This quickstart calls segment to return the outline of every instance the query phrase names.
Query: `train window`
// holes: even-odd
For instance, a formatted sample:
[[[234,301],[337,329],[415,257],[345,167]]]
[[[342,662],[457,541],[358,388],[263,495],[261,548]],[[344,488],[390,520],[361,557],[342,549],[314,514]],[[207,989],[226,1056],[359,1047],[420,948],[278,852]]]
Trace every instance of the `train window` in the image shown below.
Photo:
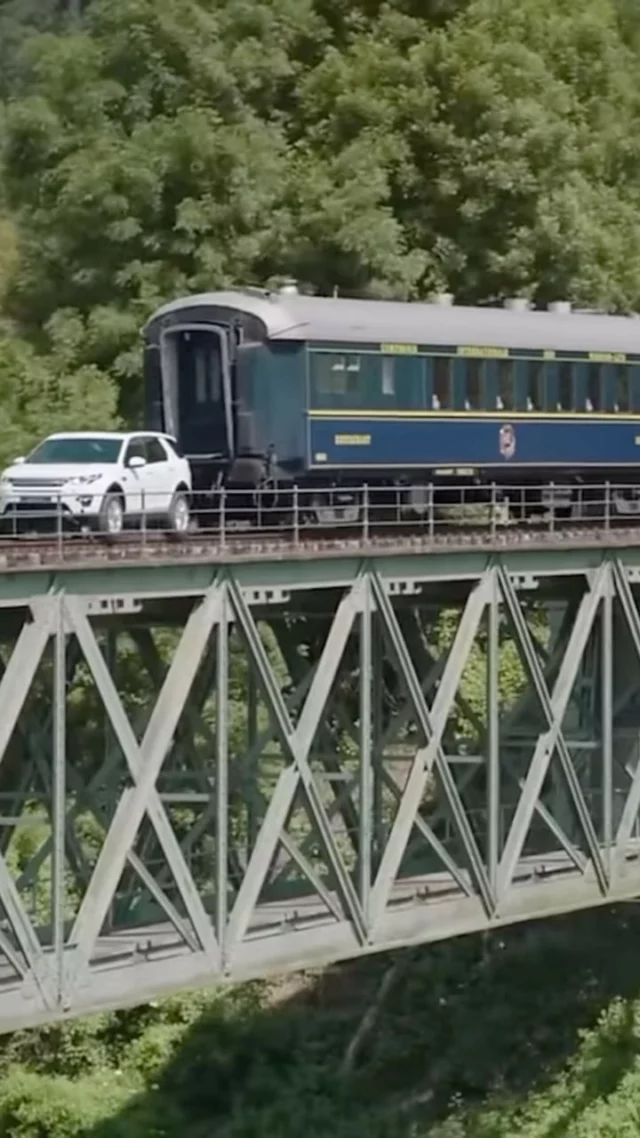
[[[195,357],[196,399],[198,403],[205,403],[207,399],[207,390],[206,361],[202,352],[196,352]]]
[[[527,371],[527,383],[526,410],[540,412],[546,409],[545,365],[542,361],[536,360],[532,360],[528,362]]]
[[[466,366],[466,381],[465,410],[478,410],[482,409],[484,402],[483,396],[484,382],[484,365],[482,360],[478,359],[468,359]]]
[[[617,412],[625,412],[629,411],[631,405],[630,396],[630,368],[626,365],[619,365],[616,367],[615,384],[614,405],[613,409]]]
[[[391,397],[395,395],[395,358],[390,356],[384,356],[382,359],[382,395]]]
[[[586,411],[598,411],[602,409],[603,403],[603,378],[601,365],[596,363],[588,364]]]
[[[447,409],[451,408],[451,362],[450,358],[444,357],[435,357],[433,361],[433,384],[432,405],[434,410]]]
[[[496,405],[498,410],[511,410],[515,407],[514,390],[514,365],[512,360],[505,359],[497,360],[497,386]]]
[[[348,396],[357,392],[359,386],[360,356],[339,355],[331,353],[319,353],[312,357],[312,374],[314,391],[316,395],[322,397]]]
[[[196,342],[193,347],[193,355],[195,378],[196,401],[199,405],[209,402],[216,402],[220,401],[221,385],[220,362],[219,352],[208,345],[199,344]],[[185,340],[190,338],[189,334],[185,334]]]
[[[399,355],[393,359],[393,379],[394,391],[383,401],[387,407],[389,399],[392,406],[399,410],[422,410],[427,406],[425,398],[426,393],[427,371],[429,376],[428,387],[430,397],[431,391],[431,367],[432,361],[420,356],[412,355]],[[384,375],[382,380],[384,396]],[[429,407],[432,400],[429,398]]]
[[[573,409],[573,366],[571,362],[564,361],[559,364],[558,371],[558,390],[557,411],[568,411]]]
[[[629,394],[628,399],[628,410],[635,412],[640,411],[640,367],[633,365],[627,369]]]

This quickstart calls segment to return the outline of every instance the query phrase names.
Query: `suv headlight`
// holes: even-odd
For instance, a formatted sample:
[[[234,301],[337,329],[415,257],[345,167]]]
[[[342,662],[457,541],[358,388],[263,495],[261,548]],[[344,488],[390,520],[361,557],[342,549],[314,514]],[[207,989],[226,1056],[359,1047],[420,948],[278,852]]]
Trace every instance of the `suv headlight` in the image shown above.
[[[68,481],[67,485],[71,487],[83,486],[87,486],[98,481],[102,478],[102,474],[95,473],[88,475],[81,475],[73,477]]]

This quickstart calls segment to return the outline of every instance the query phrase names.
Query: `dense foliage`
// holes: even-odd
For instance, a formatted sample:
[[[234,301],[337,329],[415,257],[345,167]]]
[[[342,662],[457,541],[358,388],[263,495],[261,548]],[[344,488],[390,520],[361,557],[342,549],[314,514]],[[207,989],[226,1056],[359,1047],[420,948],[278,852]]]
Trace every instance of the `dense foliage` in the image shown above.
[[[160,302],[186,290],[297,277],[309,289],[420,298],[442,287],[471,302],[519,294],[628,311],[640,309],[640,17],[636,0],[268,0],[0,0],[0,464],[53,428],[135,421],[141,410],[140,324]],[[639,1004],[636,915],[628,912],[576,918],[553,927],[448,945],[407,958],[351,1073],[340,1075],[340,1063],[388,962],[383,960],[285,984],[252,986],[233,993],[182,997],[162,1005],[13,1037],[0,1045],[0,1138],[190,1136],[350,1138],[508,1138],[624,1138],[640,1132]]]
[[[640,308],[640,156],[637,73],[640,48],[637,8],[627,0],[446,0],[193,0],[5,0],[0,6],[4,108],[0,120],[3,155],[0,286],[11,323],[0,342],[0,370],[13,367],[7,336],[25,337],[57,372],[59,344],[66,345],[65,366],[84,399],[83,367],[94,366],[102,422],[114,416],[110,387],[124,416],[137,416],[140,408],[139,325],[159,302],[186,289],[270,280],[292,274],[311,288],[418,297],[445,286],[467,301],[525,293],[543,301],[563,296],[587,304],[626,309]],[[27,416],[25,440],[34,433]]]

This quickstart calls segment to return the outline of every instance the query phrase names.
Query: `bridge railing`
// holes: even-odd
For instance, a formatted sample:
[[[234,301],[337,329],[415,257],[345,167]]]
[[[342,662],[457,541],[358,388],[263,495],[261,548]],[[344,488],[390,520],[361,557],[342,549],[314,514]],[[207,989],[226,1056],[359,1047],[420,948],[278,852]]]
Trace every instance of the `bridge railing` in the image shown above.
[[[640,485],[609,482],[595,485],[569,486],[549,484],[542,488],[530,484],[383,486],[364,485],[309,488],[271,485],[255,489],[223,489],[185,494],[178,510],[174,499],[141,486],[130,492],[126,499],[120,494],[110,496],[121,500],[123,519],[108,512],[109,497],[81,485],[71,492],[34,488],[27,491],[0,487],[0,553],[30,557],[38,546],[63,558],[77,558],[82,540],[94,550],[101,539],[137,555],[170,539],[192,549],[260,547],[282,546],[319,548],[334,545],[383,545],[458,546],[485,544],[500,545],[610,540],[624,542],[640,539]]]

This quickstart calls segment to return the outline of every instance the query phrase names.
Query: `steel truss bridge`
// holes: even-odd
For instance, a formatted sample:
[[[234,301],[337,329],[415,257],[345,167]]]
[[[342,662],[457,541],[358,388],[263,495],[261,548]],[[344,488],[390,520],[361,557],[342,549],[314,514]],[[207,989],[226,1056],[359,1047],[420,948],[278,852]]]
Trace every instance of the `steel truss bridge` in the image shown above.
[[[154,555],[57,562],[25,551],[0,572],[0,1025],[2,1031],[152,998],[171,989],[310,966],[636,897],[640,892],[640,542],[607,534],[604,539],[556,538],[545,546],[397,544],[229,553],[212,546],[178,557],[160,545]]]

